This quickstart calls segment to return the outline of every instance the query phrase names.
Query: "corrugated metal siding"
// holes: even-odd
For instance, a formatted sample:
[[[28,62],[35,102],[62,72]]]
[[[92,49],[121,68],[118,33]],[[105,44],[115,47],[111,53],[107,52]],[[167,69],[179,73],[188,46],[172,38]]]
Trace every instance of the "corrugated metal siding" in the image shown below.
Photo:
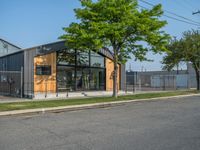
[[[22,73],[21,70],[24,65],[24,52],[22,51],[23,52],[13,53],[15,54],[10,54],[6,56],[0,57],[0,93],[4,95],[17,96],[21,96],[23,89],[22,91],[21,81],[21,77]]]
[[[33,84],[34,68],[34,58],[36,55],[36,49],[34,48],[27,50],[24,52],[24,95],[27,96],[32,96],[33,94],[33,88],[34,84],[33,86],[34,82]]]
[[[24,66],[24,52],[20,52],[18,53],[17,53],[3,57],[0,57],[0,71],[19,71],[22,69],[20,68]]]

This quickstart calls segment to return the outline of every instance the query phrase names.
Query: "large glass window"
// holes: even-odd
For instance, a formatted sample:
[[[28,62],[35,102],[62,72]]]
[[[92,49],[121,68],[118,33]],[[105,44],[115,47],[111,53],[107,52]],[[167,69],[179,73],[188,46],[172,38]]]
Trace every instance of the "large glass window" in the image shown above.
[[[57,53],[57,63],[61,65],[75,65],[75,51],[73,50],[64,50]]]
[[[57,79],[58,91],[74,91],[75,89],[75,69],[74,67],[58,66],[57,69],[58,70],[57,73]]]
[[[77,65],[82,66],[89,66],[89,53],[87,52],[79,52],[78,50],[77,55]]]
[[[91,69],[90,78],[90,89],[93,90],[105,90],[105,69]]]
[[[76,75],[76,87],[77,89],[75,90],[87,90],[91,89],[89,87],[89,80],[90,74],[89,69],[85,68],[77,68]]]
[[[105,64],[104,57],[101,55],[93,51],[87,52],[69,50],[65,50],[57,53],[57,81],[58,91],[68,91],[95,90],[105,90]]]
[[[91,67],[102,67],[100,68],[105,67],[104,62],[104,57],[99,54],[92,51],[91,52]]]

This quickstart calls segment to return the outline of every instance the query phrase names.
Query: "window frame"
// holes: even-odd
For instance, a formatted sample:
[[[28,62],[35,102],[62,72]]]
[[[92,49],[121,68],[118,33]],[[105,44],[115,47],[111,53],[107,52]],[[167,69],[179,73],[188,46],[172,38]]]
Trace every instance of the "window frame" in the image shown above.
[[[40,76],[44,75],[48,75],[48,76],[52,75],[52,70],[51,65],[36,65],[36,70],[35,74]],[[44,68],[47,69],[48,67],[48,70],[43,70]],[[42,70],[39,70],[40,69]]]

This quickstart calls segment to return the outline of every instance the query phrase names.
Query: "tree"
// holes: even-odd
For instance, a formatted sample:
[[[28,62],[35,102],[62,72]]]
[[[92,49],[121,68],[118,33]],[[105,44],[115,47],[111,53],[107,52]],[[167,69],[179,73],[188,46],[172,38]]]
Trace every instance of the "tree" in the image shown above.
[[[169,51],[163,60],[163,64],[166,65],[162,68],[165,69],[169,70],[173,69],[173,67],[181,62],[191,62],[196,74],[197,90],[200,90],[200,32],[197,30],[191,30],[193,31],[188,31],[183,33],[183,37],[179,40],[173,40],[168,46]]]
[[[125,63],[133,55],[135,59],[141,61],[148,60],[145,56],[148,51],[152,51],[156,53],[162,51],[166,51],[166,47],[164,46],[168,43],[169,35],[159,29],[166,25],[166,21],[160,21],[159,18],[163,13],[161,5],[157,5],[150,10],[138,10],[137,0],[98,0],[95,2],[91,0],[81,0],[82,8],[75,9],[76,17],[81,22],[75,23],[71,23],[68,27],[64,28],[65,34],[60,37],[61,39],[65,39],[68,47],[85,51],[89,50],[93,50],[97,51],[103,47],[107,47],[112,49],[113,55],[114,66],[113,89],[113,96],[117,98],[117,79],[118,63]]]

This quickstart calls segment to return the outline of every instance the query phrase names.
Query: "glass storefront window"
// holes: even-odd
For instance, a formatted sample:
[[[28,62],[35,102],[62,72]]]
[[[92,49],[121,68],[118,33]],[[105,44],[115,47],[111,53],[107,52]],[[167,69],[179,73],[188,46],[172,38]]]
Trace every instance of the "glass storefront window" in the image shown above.
[[[75,68],[73,67],[58,66],[57,69],[58,70],[57,73],[57,77],[58,91],[64,91],[62,92],[69,91],[74,91],[75,89]]]
[[[97,90],[105,90],[105,60],[104,56],[92,51],[88,52],[74,51],[69,51],[65,50],[63,51],[59,51],[57,54],[57,82],[58,91],[68,91]]]
[[[57,53],[57,63],[61,65],[75,65],[75,55],[74,51],[70,50],[64,50]]]
[[[77,52],[77,65],[84,66],[89,66],[89,53],[87,52]]]
[[[89,69],[83,68],[77,68],[76,77],[76,86],[77,90],[87,90],[91,89],[89,87],[89,78],[90,76]]]
[[[105,69],[91,69],[90,78],[90,89],[93,90],[105,90]]]
[[[105,67],[104,62],[104,57],[99,54],[92,51],[91,52],[91,67]]]

